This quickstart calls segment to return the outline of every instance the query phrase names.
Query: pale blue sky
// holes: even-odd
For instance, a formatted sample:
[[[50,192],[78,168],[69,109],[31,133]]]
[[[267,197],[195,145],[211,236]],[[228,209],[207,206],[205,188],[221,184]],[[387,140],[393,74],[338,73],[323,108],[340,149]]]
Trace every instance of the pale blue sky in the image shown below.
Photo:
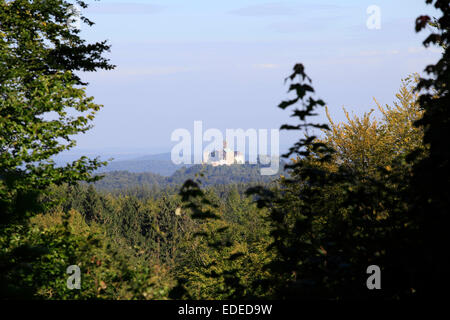
[[[392,102],[402,79],[412,72],[421,72],[427,64],[436,60],[439,54],[437,49],[423,50],[421,43],[426,35],[414,33],[414,20],[418,15],[434,12],[423,0],[348,0],[270,1],[238,0],[173,0],[120,2],[104,0],[92,4],[85,14],[97,24],[91,28],[82,26],[82,36],[91,41],[108,39],[113,48],[109,56],[117,70],[84,75],[90,83],[88,93],[105,106],[95,119],[95,127],[88,133],[78,138],[79,149],[106,150],[139,150],[145,153],[169,152],[174,143],[170,141],[171,132],[179,127],[193,130],[193,120],[202,120],[205,128],[217,128],[223,131],[227,128],[276,128],[289,120],[289,112],[277,109],[278,103],[287,97],[283,80],[290,72],[293,65],[298,62],[304,63],[319,97],[326,101],[333,116],[338,120],[343,119],[342,105],[358,115],[374,107],[373,97],[384,104]],[[381,9],[381,30],[369,30],[366,26],[367,15],[366,10],[369,5],[378,5]],[[282,135],[281,145],[287,147],[294,141],[292,136]]]

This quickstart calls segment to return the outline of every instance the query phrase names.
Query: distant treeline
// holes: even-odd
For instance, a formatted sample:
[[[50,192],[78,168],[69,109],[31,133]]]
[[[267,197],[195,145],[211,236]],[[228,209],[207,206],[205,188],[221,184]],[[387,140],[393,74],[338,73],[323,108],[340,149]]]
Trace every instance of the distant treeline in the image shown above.
[[[101,168],[96,172],[101,173],[117,171],[127,171],[135,173],[152,172],[164,176],[169,176],[173,174],[177,170],[181,168],[182,166],[174,164],[170,159],[160,159],[156,160],[152,159],[147,159],[142,159],[124,160],[118,161],[114,161],[109,162],[107,166]]]
[[[260,166],[251,164],[237,164],[229,166],[219,166],[215,167],[207,165],[195,165],[188,168],[184,167],[178,170],[168,178],[158,174],[150,172],[137,173],[126,171],[115,171],[102,174],[104,176],[101,180],[94,183],[95,189],[104,191],[125,190],[134,189],[143,187],[153,189],[167,188],[180,186],[187,180],[202,175],[202,180],[205,186],[216,185],[241,184],[258,183],[268,183],[280,177],[281,174],[285,174],[283,168],[284,163],[280,164],[280,174],[274,175],[261,175]]]

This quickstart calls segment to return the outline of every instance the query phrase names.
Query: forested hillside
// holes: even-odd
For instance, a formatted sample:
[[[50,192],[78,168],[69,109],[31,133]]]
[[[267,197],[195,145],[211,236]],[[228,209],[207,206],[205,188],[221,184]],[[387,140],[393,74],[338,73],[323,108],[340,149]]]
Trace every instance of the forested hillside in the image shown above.
[[[215,167],[207,165],[195,165],[188,168],[183,167],[167,178],[150,172],[136,173],[125,171],[115,171],[102,174],[103,178],[99,181],[95,182],[95,187],[99,190],[107,190],[109,191],[122,189],[125,190],[138,187],[157,188],[163,188],[181,186],[187,179],[193,179],[201,174],[203,176],[204,186],[215,185],[258,183],[267,183],[275,180],[285,171],[280,169],[280,174],[271,176],[262,176],[260,172],[260,165],[244,165],[236,164],[229,166],[219,166]],[[280,168],[284,167],[282,162]]]
[[[160,175],[165,176],[171,176],[174,172],[183,167],[183,165],[177,165],[172,162],[170,157],[170,153],[166,154],[159,154],[155,155],[143,156],[138,158],[126,160],[114,160],[109,162],[106,166],[102,167],[97,170],[98,173],[102,173],[116,171],[128,171],[134,173],[140,173],[149,172]]]

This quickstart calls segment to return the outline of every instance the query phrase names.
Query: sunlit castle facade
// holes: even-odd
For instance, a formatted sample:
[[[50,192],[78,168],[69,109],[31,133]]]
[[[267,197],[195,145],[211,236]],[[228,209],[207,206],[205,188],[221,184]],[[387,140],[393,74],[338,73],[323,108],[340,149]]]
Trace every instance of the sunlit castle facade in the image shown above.
[[[203,159],[205,164],[209,164],[213,166],[227,165],[238,164],[245,164],[245,159],[242,153],[238,151],[233,151],[227,147],[227,143],[228,142],[224,141],[222,150],[217,150],[210,152],[205,152]]]

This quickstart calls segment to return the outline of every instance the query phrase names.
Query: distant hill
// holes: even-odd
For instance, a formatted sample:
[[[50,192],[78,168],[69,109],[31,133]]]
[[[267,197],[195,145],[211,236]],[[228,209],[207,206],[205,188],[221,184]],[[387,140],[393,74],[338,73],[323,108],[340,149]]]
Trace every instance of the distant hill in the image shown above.
[[[96,172],[101,173],[116,171],[128,171],[134,173],[141,173],[150,172],[162,175],[163,176],[168,176],[172,175],[175,171],[181,167],[181,166],[173,164],[171,161],[157,160],[125,160],[121,161],[114,161],[110,162],[107,166],[102,168]]]
[[[165,154],[148,155],[139,157],[134,159],[126,160],[112,161],[106,166],[99,169],[96,173],[101,173],[117,171],[128,171],[134,173],[140,173],[149,172],[161,175],[162,176],[170,176],[185,165],[177,165],[172,162],[170,153],[163,153]]]
[[[99,169],[96,173],[104,173],[118,171],[127,171],[131,173],[152,173],[171,178],[171,181],[176,181],[181,173],[177,173],[177,170],[182,170],[183,174],[191,176],[191,172],[194,172],[198,169],[193,169],[190,171],[183,171],[182,167],[189,168],[191,167],[196,168],[201,167],[201,165],[187,165],[183,164],[179,165],[174,164],[171,159],[171,153],[164,153],[160,154],[148,155],[138,157],[133,159],[119,160],[114,160],[108,163],[108,165]],[[214,174],[211,177],[212,180],[217,181],[221,180],[218,176],[229,174],[232,170],[234,173],[233,180],[237,180],[241,179],[245,180],[251,177],[258,180],[259,172],[259,166],[255,165],[245,164],[246,165],[231,166],[229,167],[225,166],[217,167]],[[239,179],[237,172],[238,172],[242,175]]]
[[[107,190],[128,189],[145,186],[152,187],[163,188],[180,185],[189,179],[194,179],[196,175],[202,173],[204,177],[200,177],[204,186],[213,185],[221,185],[243,183],[268,183],[279,177],[279,175],[267,176],[260,175],[260,165],[242,164],[237,164],[226,166],[194,165],[190,167],[183,167],[175,171],[171,176],[167,177],[160,174],[148,172],[140,172],[120,171],[104,172],[104,178],[94,184],[98,190]],[[146,160],[149,161],[157,161],[155,160]]]

